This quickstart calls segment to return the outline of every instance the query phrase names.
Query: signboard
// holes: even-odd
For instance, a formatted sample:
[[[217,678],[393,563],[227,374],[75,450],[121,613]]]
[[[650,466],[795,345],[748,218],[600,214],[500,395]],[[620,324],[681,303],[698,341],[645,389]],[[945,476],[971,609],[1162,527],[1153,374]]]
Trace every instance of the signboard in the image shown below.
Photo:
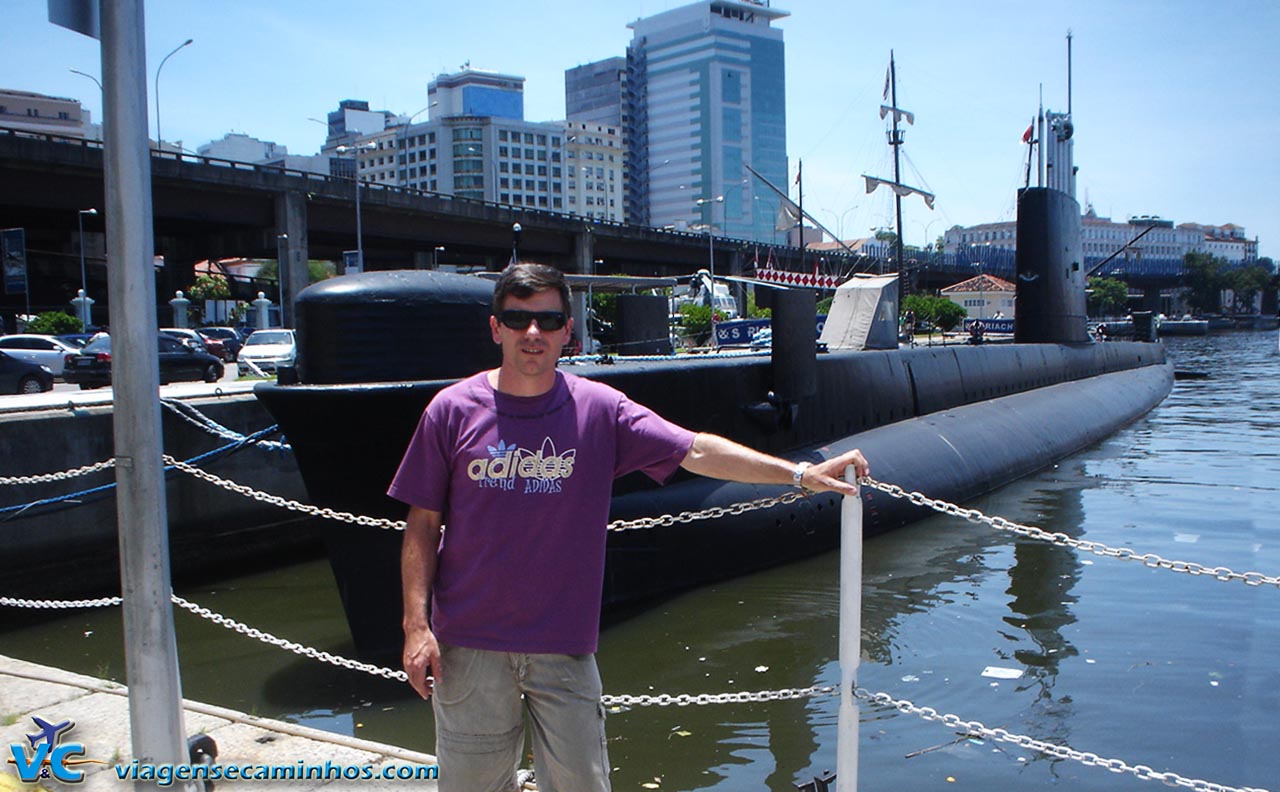
[[[48,18],[51,23],[78,32],[95,39],[100,39],[100,8],[98,0],[48,0]]]
[[[23,228],[0,229],[0,255],[2,259],[4,290],[6,294],[23,294],[27,292],[27,265],[25,251],[25,234]]]
[[[343,251],[344,275],[356,274],[362,272],[360,255],[360,251],[356,250]]]
[[[974,322],[981,321],[986,333],[1005,333],[1010,334],[1014,333],[1015,320],[1012,318],[990,318],[988,319],[965,319],[962,326],[963,332],[969,332]]]
[[[749,345],[760,331],[771,327],[771,319],[746,319],[721,322],[714,324],[716,344],[720,346],[744,346]],[[817,315],[816,320],[816,338],[821,336],[827,315]]]

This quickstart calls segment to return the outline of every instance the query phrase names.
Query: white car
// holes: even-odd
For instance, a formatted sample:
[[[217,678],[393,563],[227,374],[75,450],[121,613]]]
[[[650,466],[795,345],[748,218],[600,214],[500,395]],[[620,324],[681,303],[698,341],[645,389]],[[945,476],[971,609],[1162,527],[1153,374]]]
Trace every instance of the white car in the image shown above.
[[[293,329],[270,328],[256,331],[250,335],[240,350],[237,365],[239,376],[273,373],[280,367],[294,366],[296,358],[296,341]]]
[[[77,353],[77,348],[53,336],[36,334],[17,334],[0,337],[0,349],[12,357],[45,366],[57,377],[63,374],[66,355]]]

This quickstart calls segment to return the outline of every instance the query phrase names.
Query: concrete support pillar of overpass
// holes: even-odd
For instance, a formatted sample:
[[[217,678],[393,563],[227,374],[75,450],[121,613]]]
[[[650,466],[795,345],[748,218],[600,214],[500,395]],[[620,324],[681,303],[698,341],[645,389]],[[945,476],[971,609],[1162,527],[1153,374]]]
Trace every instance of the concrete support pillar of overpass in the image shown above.
[[[278,247],[281,294],[271,296],[281,302],[281,325],[292,328],[295,324],[293,304],[297,294],[309,284],[308,266],[307,206],[305,193],[298,191],[287,191],[277,195],[275,200],[276,228]]]
[[[1142,306],[1141,310],[1158,313],[1163,311],[1161,295],[1161,290],[1159,286],[1143,288]]]
[[[588,312],[590,307],[586,290],[580,290],[573,293],[573,302],[572,309],[575,320],[572,336],[579,342],[579,348],[585,353],[589,353],[589,316]],[[594,236],[589,226],[585,227],[582,232],[575,235],[574,240],[575,249],[574,256],[575,269],[578,273],[590,275],[596,273],[594,253]]]
[[[413,253],[413,269],[418,270],[427,270],[432,268],[432,253],[427,251],[415,250]]]
[[[747,305],[746,288],[743,284],[731,281],[729,285],[731,293],[734,297],[739,316],[745,317]],[[744,251],[740,249],[732,249],[727,269],[728,274],[735,277],[743,277],[744,259]]]

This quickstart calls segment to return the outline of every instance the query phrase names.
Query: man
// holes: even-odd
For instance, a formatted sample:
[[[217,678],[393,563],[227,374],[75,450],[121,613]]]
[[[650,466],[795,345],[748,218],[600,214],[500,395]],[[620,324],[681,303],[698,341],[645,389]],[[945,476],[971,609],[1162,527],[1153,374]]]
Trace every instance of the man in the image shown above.
[[[411,685],[424,698],[434,696],[441,792],[507,792],[516,788],[515,773],[523,749],[525,709],[531,725],[537,781],[542,792],[609,790],[601,684],[594,657],[598,640],[607,523],[612,479],[638,470],[663,483],[679,466],[697,474],[733,481],[797,485],[813,491],[856,492],[840,477],[851,464],[859,477],[869,475],[867,462],[857,450],[812,466],[771,457],[712,434],[697,434],[670,423],[606,385],[557,371],[556,362],[572,331],[569,290],[561,272],[542,265],[523,263],[510,266],[496,282],[490,326],[493,341],[502,347],[501,367],[459,381],[440,392],[427,408],[388,493],[410,505],[402,552],[405,645],[403,663]]]

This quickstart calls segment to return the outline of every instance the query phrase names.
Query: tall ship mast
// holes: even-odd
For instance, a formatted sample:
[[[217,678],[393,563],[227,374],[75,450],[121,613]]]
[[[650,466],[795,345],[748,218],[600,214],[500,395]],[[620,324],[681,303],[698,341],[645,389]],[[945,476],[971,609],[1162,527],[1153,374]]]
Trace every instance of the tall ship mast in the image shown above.
[[[880,185],[888,186],[894,193],[896,226],[895,263],[900,280],[900,295],[905,297],[909,283],[906,277],[903,260],[903,236],[902,197],[913,193],[921,196],[928,207],[933,210],[935,196],[921,189],[903,184],[901,176],[901,150],[905,137],[905,131],[899,126],[904,119],[908,125],[914,125],[914,114],[899,107],[896,83],[896,65],[892,49],[882,98],[890,103],[880,105],[880,118],[892,115],[890,128],[887,132],[889,144],[893,152],[894,171],[893,180],[885,179],[864,174],[867,194],[873,193]]]

